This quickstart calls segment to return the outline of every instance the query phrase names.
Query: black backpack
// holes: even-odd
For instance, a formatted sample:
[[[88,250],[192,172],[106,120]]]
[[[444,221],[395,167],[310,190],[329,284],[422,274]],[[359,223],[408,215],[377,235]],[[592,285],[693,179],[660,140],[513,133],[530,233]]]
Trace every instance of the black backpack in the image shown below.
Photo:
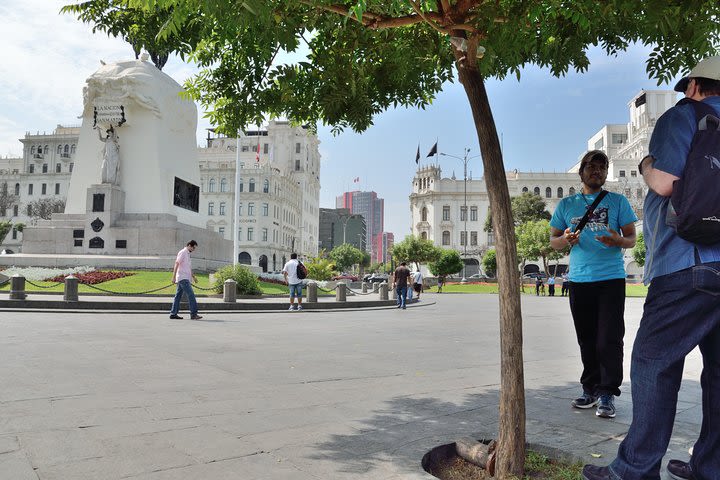
[[[296,276],[301,280],[306,278],[307,276],[307,269],[304,265],[303,263],[298,260],[298,263],[296,271]]]
[[[690,242],[707,245],[720,243],[720,118],[713,107],[705,103],[685,98],[677,104],[691,104],[695,112],[698,128],[693,138],[682,176],[673,183],[673,190],[668,207],[668,223],[676,228],[678,236]]]

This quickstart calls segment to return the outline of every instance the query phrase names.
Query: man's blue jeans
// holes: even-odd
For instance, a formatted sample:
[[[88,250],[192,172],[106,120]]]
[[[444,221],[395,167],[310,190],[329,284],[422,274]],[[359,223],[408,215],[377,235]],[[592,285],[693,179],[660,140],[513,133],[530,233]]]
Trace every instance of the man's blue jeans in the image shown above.
[[[661,460],[666,452],[672,432],[685,357],[698,345],[705,364],[701,376],[703,418],[699,437],[694,446],[691,466],[696,479],[715,479],[720,471],[720,367],[720,262],[704,264],[653,279],[648,292],[643,315],[633,348],[631,369],[633,420],[627,435],[619,448],[618,456],[610,466],[612,473],[621,480],[634,480],[659,479]]]
[[[197,315],[198,309],[196,299],[191,284],[189,280],[181,280],[177,282],[177,288],[172,307],[170,314],[173,315],[178,315],[181,300],[184,293],[187,297],[191,316]]]
[[[404,308],[406,305],[407,286],[397,286],[396,289],[396,304]]]

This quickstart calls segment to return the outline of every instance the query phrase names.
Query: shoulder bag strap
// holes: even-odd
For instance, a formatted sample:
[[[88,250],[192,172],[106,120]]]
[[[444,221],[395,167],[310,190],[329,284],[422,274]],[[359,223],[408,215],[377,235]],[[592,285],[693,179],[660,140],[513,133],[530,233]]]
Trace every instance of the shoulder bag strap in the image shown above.
[[[603,198],[608,194],[608,190],[602,190],[587,210],[585,214],[581,219],[574,231],[574,233],[580,233],[587,223],[590,217]]]

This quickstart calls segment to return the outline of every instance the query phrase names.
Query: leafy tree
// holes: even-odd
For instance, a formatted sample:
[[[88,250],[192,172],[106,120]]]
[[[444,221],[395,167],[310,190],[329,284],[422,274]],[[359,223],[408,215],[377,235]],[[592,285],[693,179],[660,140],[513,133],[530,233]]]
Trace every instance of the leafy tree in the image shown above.
[[[404,261],[415,264],[418,270],[420,267],[420,263],[427,263],[437,261],[440,257],[442,250],[434,245],[432,241],[423,239],[413,236],[408,236],[402,241],[397,243],[392,246],[391,253],[393,260],[398,264]]]
[[[161,70],[166,63],[171,53],[178,53],[183,59],[190,52],[200,31],[199,25],[194,22],[188,21],[175,34],[158,36],[163,26],[172,21],[172,15],[173,7],[162,8],[156,5],[147,10],[131,6],[129,0],[89,0],[63,6],[59,12],[73,15],[79,20],[93,25],[92,32],[101,31],[113,37],[121,37],[130,44],[137,59],[143,49],[147,51],[156,67]]]
[[[363,261],[363,252],[357,248],[348,243],[344,243],[336,247],[329,253],[329,257],[335,264],[338,271],[343,272],[347,271],[352,265],[359,264]]]
[[[317,256],[319,257],[312,258],[305,262],[308,272],[308,278],[315,280],[322,281],[331,280],[336,265],[330,259]]]
[[[636,243],[632,250],[632,256],[635,261],[639,266],[643,267],[645,263],[646,253],[646,246],[644,241],[644,237],[642,231],[637,233]]]
[[[715,53],[720,40],[720,3],[715,0],[695,0],[691,5],[663,0],[627,0],[558,2],[554,0],[518,1],[395,0],[390,2],[303,0],[296,2],[281,0],[240,3],[228,0],[127,0],[130,5],[172,10],[172,18],[165,24],[161,38],[179,34],[185,25],[202,25],[201,39],[191,56],[204,70],[189,84],[189,92],[208,108],[210,120],[227,133],[270,116],[282,116],[306,123],[326,122],[339,131],[347,127],[362,131],[370,126],[374,115],[392,106],[426,107],[455,73],[465,90],[477,131],[497,239],[501,340],[501,379],[497,477],[523,476],[525,444],[525,425],[522,332],[519,285],[515,276],[516,246],[510,199],[499,141],[485,86],[485,78],[517,75],[528,63],[547,67],[552,75],[562,76],[571,68],[581,72],[589,67],[588,46],[599,45],[612,56],[626,49],[632,41],[656,45],[647,62],[648,73],[666,82],[701,58]],[[305,60],[283,63],[275,58],[280,50],[295,52],[303,42],[310,50]]]
[[[42,198],[27,204],[27,214],[35,221],[38,219],[42,219],[49,220],[53,213],[63,213],[65,206],[65,200],[56,198],[46,197],[47,198]]]
[[[0,221],[0,243],[1,245],[6,236],[12,228],[12,223],[9,221]]]
[[[235,280],[237,294],[244,295],[261,295],[262,291],[257,276],[249,269],[243,265],[237,264],[235,265],[228,265],[218,270],[215,274],[215,281],[212,287],[216,293],[222,293],[224,288],[224,282],[229,279]]]
[[[482,265],[483,269],[488,276],[495,276],[497,271],[497,265],[496,254],[495,249],[488,249],[482,259]]]
[[[437,261],[429,263],[429,269],[434,276],[449,275],[455,274],[463,269],[464,265],[459,253],[455,250],[449,249],[443,249]]]
[[[518,245],[517,246],[518,254],[523,258],[527,260],[536,260],[541,259],[543,263],[543,272],[548,273],[548,257],[556,253],[549,244],[550,232],[550,226],[548,220],[539,220],[537,221],[532,221],[521,224],[516,227]]]
[[[7,217],[7,210],[12,206],[18,202],[18,196],[10,192],[7,182],[4,182],[0,188],[0,217]]]
[[[546,208],[546,202],[540,196],[527,192],[523,192],[522,194],[511,198],[511,205],[513,220],[516,225],[530,221],[540,220],[544,219],[551,220],[551,215]],[[484,231],[489,232],[493,230],[491,212],[486,219],[484,227]]]

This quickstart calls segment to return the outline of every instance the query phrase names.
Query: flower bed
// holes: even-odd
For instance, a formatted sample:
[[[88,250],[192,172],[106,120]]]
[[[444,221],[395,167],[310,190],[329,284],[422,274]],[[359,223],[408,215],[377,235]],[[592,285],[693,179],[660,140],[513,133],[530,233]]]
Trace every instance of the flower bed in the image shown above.
[[[17,274],[22,276],[31,281],[43,281],[44,279],[65,276],[72,274],[76,275],[94,271],[94,267],[85,266],[70,268],[63,268],[25,267],[15,267],[14,266],[3,270],[3,274],[9,277]]]
[[[79,273],[72,274],[78,279],[79,283],[89,285],[93,285],[120,278],[123,278],[135,274],[131,272],[117,271],[91,271],[93,272]],[[59,275],[52,278],[45,280],[49,282],[63,282],[68,275]]]

